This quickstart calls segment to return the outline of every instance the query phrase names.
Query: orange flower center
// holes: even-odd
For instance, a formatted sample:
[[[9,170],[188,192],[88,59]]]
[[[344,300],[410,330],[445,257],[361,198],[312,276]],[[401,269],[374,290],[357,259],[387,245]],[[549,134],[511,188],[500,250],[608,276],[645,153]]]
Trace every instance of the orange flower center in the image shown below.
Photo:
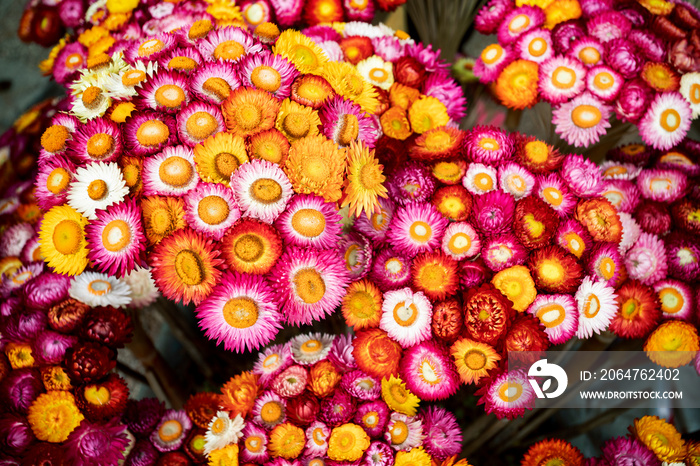
[[[198,215],[201,220],[210,225],[217,225],[219,224],[228,218],[230,211],[229,205],[222,197],[215,195],[211,195],[203,198],[198,205]]]
[[[70,173],[66,169],[59,167],[51,171],[46,180],[46,186],[48,190],[52,193],[57,195],[60,194],[68,187],[71,177]]]
[[[325,296],[326,286],[322,276],[319,272],[312,268],[300,269],[295,275],[293,281],[297,295],[303,301],[308,304],[314,304],[320,301]]]
[[[187,185],[192,179],[194,172],[192,165],[188,160],[178,156],[170,156],[160,164],[159,171],[159,176],[162,182],[172,187],[181,188]]]
[[[102,241],[103,245],[108,251],[115,252],[121,251],[131,243],[131,231],[128,223],[121,219],[117,219],[108,223],[103,230],[102,235]]]
[[[576,126],[586,129],[596,126],[602,120],[602,113],[597,107],[590,105],[579,105],[572,111],[571,116],[572,120]]]
[[[238,42],[234,40],[231,40],[222,42],[216,46],[213,55],[218,60],[237,60],[243,56],[246,52],[244,47]]]
[[[275,92],[281,87],[281,75],[275,68],[262,65],[257,67],[252,71],[250,79],[253,85],[260,89],[270,92]]]
[[[206,80],[202,85],[203,90],[204,90],[211,94],[215,95],[218,99],[222,101],[226,99],[229,95],[231,91],[231,87],[227,81],[219,77],[211,77]]]
[[[541,307],[537,311],[537,316],[546,328],[552,328],[558,326],[564,321],[566,314],[564,307],[556,303],[552,303]]]
[[[108,192],[108,188],[106,182],[98,179],[93,181],[89,183],[87,191],[88,195],[91,199],[96,201],[104,199]]]
[[[86,149],[89,156],[95,159],[102,159],[112,151],[114,146],[114,138],[110,135],[103,133],[97,133],[89,138]]]
[[[395,322],[404,327],[408,327],[412,325],[417,319],[419,314],[417,307],[414,303],[400,302],[395,306],[393,311],[393,315]]]
[[[157,146],[167,141],[170,136],[170,132],[168,126],[164,123],[158,120],[148,120],[140,125],[135,136],[140,144],[147,147]]]

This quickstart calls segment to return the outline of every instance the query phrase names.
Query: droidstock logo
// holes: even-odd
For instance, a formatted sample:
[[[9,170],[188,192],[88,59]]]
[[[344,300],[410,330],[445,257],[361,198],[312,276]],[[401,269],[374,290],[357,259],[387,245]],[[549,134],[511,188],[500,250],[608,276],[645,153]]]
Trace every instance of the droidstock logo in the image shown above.
[[[547,362],[547,359],[541,359],[533,364],[528,371],[529,381],[538,398],[555,398],[563,394],[567,387],[568,381],[567,375],[563,368],[556,364]],[[552,389],[552,382],[553,378],[557,383],[556,388],[551,392],[548,390]],[[536,378],[546,378],[540,386]]]

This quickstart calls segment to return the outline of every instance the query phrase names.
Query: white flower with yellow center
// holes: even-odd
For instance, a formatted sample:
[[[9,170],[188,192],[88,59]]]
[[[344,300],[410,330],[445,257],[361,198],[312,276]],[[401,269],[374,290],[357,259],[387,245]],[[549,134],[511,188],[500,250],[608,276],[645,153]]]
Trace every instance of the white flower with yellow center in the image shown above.
[[[363,60],[356,65],[357,70],[362,76],[366,80],[372,84],[382,89],[387,90],[391,87],[394,82],[393,69],[393,64],[390,62],[386,62],[381,58],[375,55],[374,55],[364,60]]]
[[[76,276],[72,279],[69,291],[69,297],[93,307],[104,306],[121,307],[128,306],[131,302],[131,289],[126,283],[106,274],[94,272],[85,272]]]
[[[209,424],[205,437],[204,454],[209,456],[212,451],[223,448],[230,444],[237,443],[239,439],[243,436],[242,431],[246,424],[242,417],[238,414],[232,419],[227,411],[218,411],[216,415]]]
[[[103,210],[112,205],[121,202],[129,192],[118,164],[98,162],[89,164],[85,167],[78,168],[75,173],[75,179],[71,182],[67,196],[68,204],[90,220],[96,220],[96,210]]]

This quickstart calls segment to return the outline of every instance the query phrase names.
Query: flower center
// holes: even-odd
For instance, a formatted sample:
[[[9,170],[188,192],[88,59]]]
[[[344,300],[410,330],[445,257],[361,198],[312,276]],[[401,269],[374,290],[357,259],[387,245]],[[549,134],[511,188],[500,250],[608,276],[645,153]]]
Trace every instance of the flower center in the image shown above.
[[[184,91],[180,86],[173,84],[166,84],[159,87],[156,91],[154,97],[156,102],[161,106],[172,109],[179,108],[186,98],[186,95]]]
[[[190,250],[182,250],[176,255],[174,263],[176,273],[180,279],[185,285],[194,286],[201,284],[205,277],[204,278],[205,273],[202,260],[198,254]]]
[[[320,155],[315,155],[307,157],[306,164],[302,168],[304,171],[304,175],[309,178],[312,182],[321,183],[326,182],[331,176],[331,171],[326,158]]]
[[[360,182],[364,189],[369,190],[373,190],[379,186],[385,179],[382,172],[382,169],[377,165],[369,163],[364,163],[360,169],[359,176]],[[381,219],[381,214],[376,214],[379,215]]]
[[[564,269],[561,264],[557,261],[551,260],[544,260],[539,267],[539,273],[541,277],[551,283],[560,283],[563,278],[565,273]]]
[[[277,91],[281,85],[281,75],[275,68],[262,65],[257,67],[252,71],[250,79],[253,85],[258,88],[272,93]]]
[[[469,349],[465,354],[463,359],[466,366],[471,370],[475,371],[482,370],[486,365],[488,360],[486,356],[482,350],[476,349]]]
[[[614,77],[608,71],[604,71],[596,74],[594,78],[594,83],[596,87],[602,90],[607,90],[611,88],[615,83]]]
[[[168,126],[164,123],[158,120],[148,120],[140,125],[137,131],[136,136],[139,143],[143,146],[150,147],[157,146],[167,141],[170,136],[170,132]]]
[[[261,409],[260,415],[262,420],[266,423],[270,424],[274,424],[280,421],[283,415],[283,409],[280,403],[276,401],[272,401],[265,403]]]
[[[497,140],[493,138],[489,138],[487,137],[485,138],[481,138],[478,143],[479,146],[483,149],[489,151],[497,151],[501,148]]]
[[[224,306],[223,311],[224,320],[232,327],[242,329],[248,328],[254,325],[258,319],[258,307],[254,300],[247,297],[236,297],[228,300]]]
[[[227,424],[224,419],[220,418],[217,418],[212,424],[211,428],[210,429],[213,434],[218,435],[222,434],[225,430]]]
[[[92,294],[97,296],[101,296],[110,293],[112,289],[111,283],[105,280],[92,280],[88,285],[88,292]]]
[[[252,103],[244,103],[239,106],[236,113],[238,126],[247,131],[254,129],[262,122],[262,110]]]
[[[347,301],[347,306],[355,317],[362,319],[369,319],[375,315],[375,303],[371,294],[364,291],[358,291],[348,296]]]
[[[203,90],[217,97],[221,101],[225,100],[229,95],[231,91],[231,87],[227,81],[219,77],[211,77],[206,80],[202,85]]]
[[[113,150],[114,144],[114,138],[110,135],[103,133],[97,133],[89,138],[86,149],[89,156],[95,159],[102,159]]]
[[[493,189],[494,182],[492,177],[486,173],[478,173],[474,178],[474,183],[477,188],[483,191],[489,191]]]
[[[544,142],[540,141],[530,141],[525,146],[525,152],[527,156],[532,162],[537,164],[541,164],[547,161],[549,154],[549,148]]]
[[[514,17],[509,23],[508,28],[510,32],[516,34],[526,29],[530,24],[530,19],[526,14],[521,14]]]
[[[90,109],[94,109],[98,107],[104,98],[103,92],[101,88],[94,86],[89,86],[83,93],[81,98],[83,103],[86,108]]]
[[[314,354],[318,352],[323,349],[323,345],[319,340],[313,339],[309,339],[303,343],[300,347],[301,351],[306,354]]]
[[[540,320],[543,325],[547,328],[552,328],[557,326],[561,324],[564,320],[566,313],[564,307],[556,303],[551,303],[543,306],[537,310],[537,316]]]
[[[164,43],[158,39],[151,39],[142,43],[138,48],[138,54],[140,57],[144,57],[160,51],[165,47]]]
[[[554,206],[560,206],[563,201],[563,197],[561,192],[559,189],[552,187],[546,187],[542,192],[543,196],[548,203]]]
[[[530,42],[528,46],[528,50],[531,55],[535,57],[539,57],[543,55],[547,51],[548,47],[547,42],[543,38],[537,37]]]
[[[172,442],[178,439],[182,434],[183,428],[180,422],[176,420],[172,419],[167,421],[162,424],[158,431],[158,435],[163,442]]]
[[[299,44],[294,46],[291,53],[294,58],[293,62],[310,67],[314,67],[318,66],[318,60],[313,50],[306,46]]]
[[[89,183],[87,191],[89,197],[93,200],[98,201],[104,199],[108,192],[107,183],[103,180],[97,179]]]
[[[264,204],[272,204],[279,201],[281,199],[283,191],[281,185],[275,180],[267,178],[259,178],[252,183],[249,189],[250,196],[257,202]]]
[[[431,239],[432,235],[432,227],[427,223],[423,221],[416,221],[411,224],[409,231],[409,234],[412,239],[417,242],[422,243],[426,243]]]
[[[471,247],[471,239],[466,233],[458,232],[451,237],[448,243],[448,248],[453,254],[458,255],[466,253]]]
[[[434,365],[434,362],[429,360],[425,360],[421,362],[420,371],[421,377],[424,382],[430,385],[434,385],[438,384],[441,380],[438,371]]]
[[[54,194],[58,195],[62,193],[68,187],[71,177],[70,173],[64,168],[58,167],[51,171],[46,180],[46,186],[49,191]]]
[[[408,327],[412,325],[417,319],[419,314],[417,307],[414,303],[400,302],[395,306],[393,311],[393,315],[395,322],[404,327]]]
[[[499,398],[503,401],[507,403],[513,402],[520,398],[523,389],[521,385],[514,383],[506,382],[499,387],[498,394]]]
[[[688,93],[688,97],[692,104],[696,105],[700,104],[700,84],[698,83],[695,83],[691,84],[690,89]]]
[[[230,60],[235,61],[242,57],[246,52],[244,47],[238,42],[234,40],[229,40],[220,43],[216,47],[213,54],[217,60]]]
[[[660,117],[660,124],[663,129],[669,132],[673,132],[677,130],[680,125],[682,121],[681,117],[678,111],[674,109],[670,108],[663,111]]]
[[[230,211],[229,205],[222,197],[215,195],[211,195],[203,198],[198,205],[198,215],[201,220],[210,225],[217,225],[219,224],[228,218]]]
[[[233,155],[226,152],[222,152],[217,154],[214,159],[215,169],[218,175],[225,179],[230,180],[232,174],[240,165],[238,159]]]
[[[356,140],[359,134],[359,123],[357,117],[352,114],[344,114],[339,123],[337,140],[339,145],[346,146],[350,144],[350,142]]]
[[[106,250],[113,252],[117,252],[122,250],[131,243],[131,231],[128,223],[120,219],[112,221],[105,226],[102,233],[102,242]]]
[[[272,140],[267,140],[261,142],[256,146],[252,155],[264,160],[279,164],[282,160],[283,156],[283,151],[279,144]]]
[[[638,316],[640,309],[640,304],[638,300],[634,298],[629,298],[622,304],[621,309],[621,313],[624,318],[631,320]]]
[[[122,172],[125,183],[127,187],[131,188],[135,187],[139,183],[140,177],[140,167],[134,164],[130,164],[123,167]]]
[[[503,55],[503,48],[497,44],[493,44],[488,46],[482,51],[481,56],[482,61],[486,64],[489,65],[496,63]]]
[[[47,151],[52,153],[62,151],[66,147],[66,142],[70,136],[70,133],[67,128],[61,125],[52,125],[41,135],[41,146]]]
[[[607,280],[611,280],[614,276],[616,269],[616,265],[613,259],[609,257],[605,257],[600,260],[598,269],[602,277]]]
[[[590,105],[579,105],[572,111],[571,116],[572,120],[576,126],[586,129],[596,126],[602,120],[602,113],[597,107]]]
[[[391,442],[394,445],[399,445],[406,441],[408,437],[409,432],[408,427],[404,421],[396,420],[390,430]]]
[[[158,208],[153,211],[150,216],[149,221],[150,229],[157,235],[163,235],[172,228],[173,224],[173,219],[169,210],[165,208]]]
[[[287,133],[294,138],[301,138],[307,135],[311,128],[311,123],[308,117],[304,113],[298,112],[292,112],[285,117],[282,126]]]
[[[192,179],[194,172],[192,165],[188,160],[178,156],[171,156],[162,162],[159,168],[159,176],[162,182],[170,186],[177,188],[181,188],[187,185]]]
[[[187,133],[195,139],[200,141],[205,139],[216,132],[219,126],[218,122],[214,116],[207,112],[202,111],[200,112],[196,112],[187,119],[186,126]]]
[[[367,413],[362,417],[363,423],[364,425],[369,428],[373,428],[377,426],[379,421],[379,417],[378,412],[374,411],[372,411]]]
[[[524,216],[523,220],[529,234],[533,238],[539,238],[545,231],[545,227],[543,223],[535,219],[534,214],[529,213]]]
[[[263,242],[259,237],[251,234],[247,234],[242,236],[235,241],[234,250],[237,258],[245,262],[255,262],[261,258],[265,250]]]
[[[211,21],[207,19],[203,19],[205,20],[200,20],[193,23],[188,32],[189,39],[193,40],[205,37],[213,28]]]
[[[584,305],[584,315],[588,318],[593,318],[597,315],[600,310],[600,301],[598,297],[594,294],[590,294],[586,299]]]
[[[144,71],[136,69],[131,69],[133,70],[126,71],[122,76],[121,80],[123,85],[127,87],[131,87],[135,86],[148,78]]]
[[[552,78],[551,79],[554,86],[560,89],[567,89],[572,88],[576,81],[576,75],[575,71],[570,68],[563,66],[561,66],[556,68],[552,74]]]
[[[250,452],[255,453],[260,452],[263,446],[263,442],[261,437],[255,436],[251,436],[245,439],[245,448]]]
[[[189,57],[183,56],[178,56],[171,59],[168,63],[167,67],[172,70],[189,71],[193,70],[197,68],[198,64],[195,60]]]
[[[76,53],[72,53],[67,56],[65,60],[65,65],[67,69],[73,70],[77,69],[83,65],[83,58],[80,54]]]
[[[299,234],[308,238],[314,238],[319,236],[325,231],[326,225],[326,220],[324,215],[316,209],[301,209],[293,214],[291,221],[292,228]]]
[[[265,7],[259,2],[251,4],[245,9],[244,14],[245,19],[247,23],[254,26],[260,24],[265,18]]]
[[[318,302],[324,297],[326,290],[326,286],[322,276],[319,272],[312,268],[300,269],[295,275],[293,280],[296,293],[302,301],[308,304],[314,304]]]
[[[428,290],[440,290],[449,277],[444,267],[439,264],[428,264],[421,269],[418,280],[422,287]]]
[[[111,398],[110,391],[106,387],[97,385],[90,385],[85,389],[84,394],[85,399],[92,405],[103,406],[108,404]]]
[[[684,296],[675,289],[671,287],[667,287],[660,290],[659,295],[659,299],[661,303],[662,311],[669,314],[674,314],[680,311],[683,307],[685,303]]]
[[[589,46],[581,49],[578,54],[579,59],[586,65],[593,65],[597,63],[601,60],[601,55],[598,49],[594,47]]]

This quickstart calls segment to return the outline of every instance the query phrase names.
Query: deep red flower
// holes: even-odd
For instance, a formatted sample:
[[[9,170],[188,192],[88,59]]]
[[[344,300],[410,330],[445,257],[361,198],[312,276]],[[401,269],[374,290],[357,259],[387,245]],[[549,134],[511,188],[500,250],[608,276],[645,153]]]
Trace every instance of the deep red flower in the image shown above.
[[[508,327],[515,317],[515,313],[510,300],[491,284],[485,284],[478,288],[469,290],[465,298],[464,307],[464,323],[468,336],[473,339],[496,347],[504,336]]]

